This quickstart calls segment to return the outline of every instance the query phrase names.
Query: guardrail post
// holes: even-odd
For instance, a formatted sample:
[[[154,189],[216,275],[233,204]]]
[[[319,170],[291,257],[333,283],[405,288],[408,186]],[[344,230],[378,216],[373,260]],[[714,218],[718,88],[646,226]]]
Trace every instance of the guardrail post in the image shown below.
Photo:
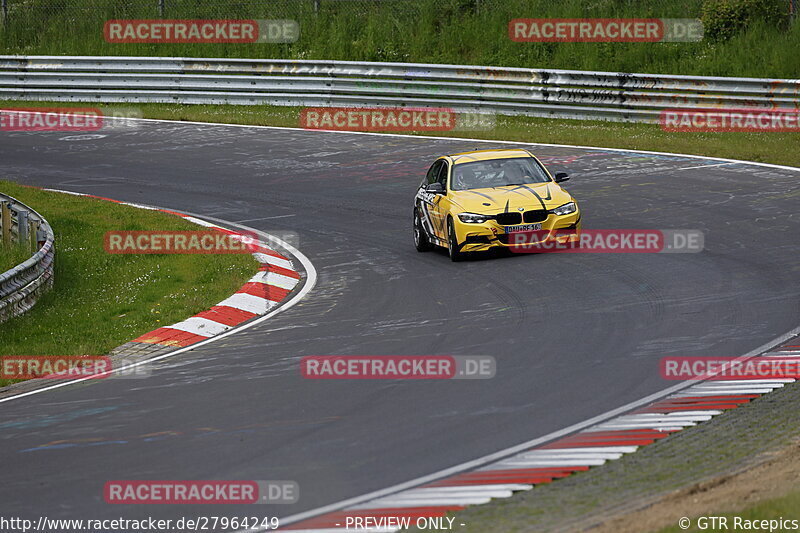
[[[17,212],[17,226],[18,228],[17,243],[23,245],[27,245],[29,240],[29,236],[28,232],[29,228],[29,214],[26,210],[21,210]]]
[[[319,11],[320,5],[320,0],[314,0],[314,11],[316,15]]]
[[[159,17],[163,18],[164,14],[165,4],[165,0],[158,0],[158,11]]]
[[[798,7],[797,0],[790,0],[789,4],[790,14],[790,22],[793,24],[797,16]]]
[[[2,231],[2,242],[4,246],[9,246],[11,242],[12,221],[11,216],[10,202],[5,201],[0,203],[0,227]]]
[[[29,222],[29,242],[28,240],[29,249],[34,252],[39,249],[38,242],[39,222],[36,218],[31,218]]]
[[[47,240],[47,232],[42,227],[42,221],[37,219],[36,224],[36,229],[35,233],[36,243],[35,249],[37,250],[43,246],[44,246]]]
[[[2,15],[2,21],[4,27],[7,23],[8,11],[7,0],[0,0]]]

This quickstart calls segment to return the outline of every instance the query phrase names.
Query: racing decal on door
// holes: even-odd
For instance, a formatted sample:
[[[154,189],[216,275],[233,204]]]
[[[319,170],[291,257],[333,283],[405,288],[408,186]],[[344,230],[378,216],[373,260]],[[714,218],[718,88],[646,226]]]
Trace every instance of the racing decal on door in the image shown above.
[[[436,209],[437,199],[441,199],[441,196],[425,192],[422,189],[418,194],[419,201],[418,208],[422,216],[420,217],[423,229],[431,240],[435,242],[443,242],[439,235],[443,233],[443,223],[439,219],[443,217],[432,216],[431,211]],[[438,227],[439,232],[435,231]]]

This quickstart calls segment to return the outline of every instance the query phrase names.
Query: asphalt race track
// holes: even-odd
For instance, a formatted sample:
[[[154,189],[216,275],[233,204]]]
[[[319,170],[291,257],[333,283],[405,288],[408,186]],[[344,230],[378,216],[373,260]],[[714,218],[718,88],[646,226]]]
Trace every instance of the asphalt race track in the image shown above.
[[[113,379],[71,386],[0,404],[0,462],[3,466],[0,507],[19,516],[59,518],[172,518],[201,515],[288,516],[419,477],[569,426],[673,385],[659,377],[658,360],[665,356],[739,356],[795,327],[800,309],[800,258],[797,173],[789,170],[683,157],[546,146],[532,147],[553,172],[566,171],[572,179],[564,185],[581,202],[585,228],[699,229],[705,232],[706,251],[696,254],[524,254],[452,264],[444,252],[416,253],[411,239],[412,198],[425,170],[436,155],[494,145],[484,142],[145,122],[136,130],[87,135],[3,132],[0,141],[0,176],[26,184],[52,187],[213,216],[264,230],[298,232],[300,248],[320,274],[316,288],[297,306],[249,330],[159,363],[149,380]],[[295,480],[301,488],[298,504],[280,506],[216,507],[107,505],[102,498],[106,480],[185,479]],[[438,381],[304,380],[298,362],[303,355],[493,355],[498,362],[495,379]]]

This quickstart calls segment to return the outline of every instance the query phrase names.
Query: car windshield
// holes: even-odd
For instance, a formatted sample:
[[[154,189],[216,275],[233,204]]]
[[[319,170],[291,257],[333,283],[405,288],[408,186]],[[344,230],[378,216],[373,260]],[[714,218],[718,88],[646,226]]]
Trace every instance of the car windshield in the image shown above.
[[[462,190],[498,187],[511,185],[534,184],[549,182],[550,178],[539,164],[532,157],[521,157],[459,163],[454,166],[451,186],[452,190]]]

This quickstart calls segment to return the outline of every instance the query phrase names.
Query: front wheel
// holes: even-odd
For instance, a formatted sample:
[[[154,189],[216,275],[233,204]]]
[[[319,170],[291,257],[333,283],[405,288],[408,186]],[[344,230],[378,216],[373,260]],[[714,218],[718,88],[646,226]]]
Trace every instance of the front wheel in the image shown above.
[[[431,250],[431,245],[426,234],[421,222],[419,210],[415,209],[414,212],[413,231],[415,247],[418,252],[425,252]]]
[[[464,260],[464,253],[460,251],[452,219],[448,219],[448,238],[447,242],[448,252],[451,261],[456,262]]]

